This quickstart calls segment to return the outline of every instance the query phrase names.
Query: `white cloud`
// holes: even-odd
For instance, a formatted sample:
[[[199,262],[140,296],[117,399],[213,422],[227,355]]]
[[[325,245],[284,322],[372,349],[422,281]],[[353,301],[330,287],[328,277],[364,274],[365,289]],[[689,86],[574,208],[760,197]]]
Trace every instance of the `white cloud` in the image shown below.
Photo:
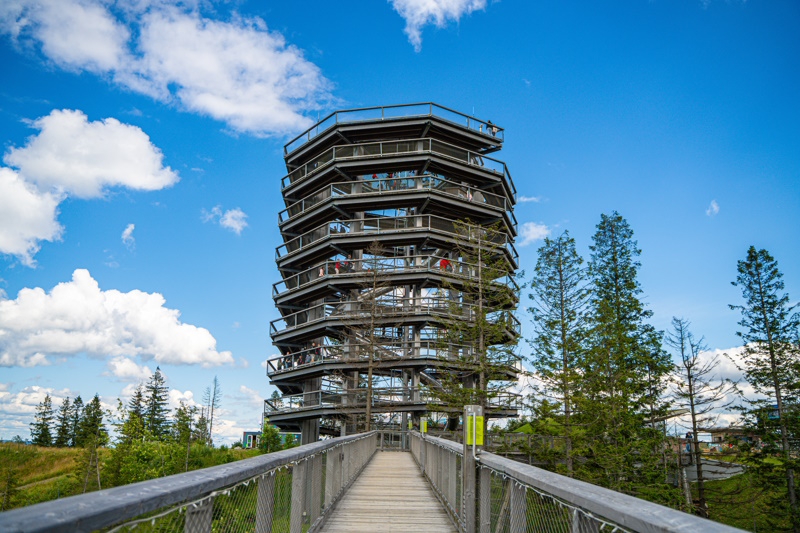
[[[135,246],[135,238],[133,237],[133,233],[135,226],[132,222],[126,226],[121,235],[121,239],[123,243],[129,250],[133,250]]]
[[[110,374],[122,381],[137,383],[147,381],[152,374],[151,370],[146,366],[141,366],[131,359],[123,356],[116,356],[109,359],[106,364]]]
[[[232,231],[238,235],[240,235],[242,230],[248,225],[246,221],[247,215],[239,208],[226,211],[220,219],[220,226],[221,226]]]
[[[207,367],[234,362],[230,351],[217,351],[215,338],[205,329],[179,321],[180,311],[164,307],[165,300],[161,294],[135,290],[125,293],[114,290],[102,291],[86,269],[74,270],[72,281],[58,284],[47,294],[43,288],[22,289],[15,300],[0,299],[0,366],[30,366],[46,364],[49,356],[68,356],[83,353],[95,358],[116,357],[140,358],[169,364],[199,364]]]
[[[56,220],[58,212],[57,207],[60,201],[60,196],[52,193],[42,193],[26,182],[13,170],[0,167],[0,253],[16,256],[25,265],[34,266],[33,256],[40,248],[40,241],[54,241],[59,240],[64,229]]]
[[[60,67],[70,70],[85,70],[96,73],[103,73],[113,69],[126,60],[129,31],[110,14],[103,3],[80,0],[11,0],[0,6],[0,30],[11,35],[16,40],[26,43],[31,40],[39,44],[44,55]]]
[[[90,198],[102,196],[107,188],[116,187],[150,191],[172,186],[178,179],[177,174],[162,164],[163,154],[150,141],[147,135],[137,127],[121,123],[112,117],[90,123],[85,114],[76,110],[54,110],[49,114],[30,123],[40,132],[28,138],[25,146],[9,148],[2,161],[15,169],[0,167],[0,253],[12,255],[28,266],[35,266],[33,257],[39,249],[41,241],[59,240],[64,230],[57,220],[58,204],[68,196]],[[131,249],[133,245],[132,224],[122,233],[123,242]]]
[[[525,196],[523,195],[518,197],[518,202],[521,203],[527,203],[531,202],[534,203],[538,203],[541,201],[541,197],[537,196]]]
[[[201,406],[194,399],[192,391],[188,390],[182,392],[176,389],[170,389],[169,392],[168,404],[171,409],[177,409],[182,403],[189,407],[195,406],[196,408]]]
[[[169,187],[178,181],[177,173],[162,165],[163,153],[151,143],[149,137],[138,127],[121,123],[113,118],[90,122],[80,110],[54,110],[48,115],[33,121],[32,126],[41,131],[28,139],[25,147],[9,149],[4,157],[4,163],[17,169],[26,180],[34,183],[43,191],[54,189],[79,198],[93,198],[102,196],[106,188],[120,186],[135,190],[153,191]]]
[[[238,400],[242,401],[247,404],[251,407],[257,410],[263,407],[264,399],[260,393],[243,385],[240,385],[238,393]]]
[[[19,0],[0,4],[0,30],[23,46],[39,46],[43,55],[60,67],[70,70],[84,70],[110,77],[116,84],[165,102],[175,102],[184,109],[222,121],[234,130],[262,135],[279,135],[307,127],[312,121],[302,113],[322,108],[330,99],[330,83],[321,73],[318,67],[304,58],[301,50],[287,43],[280,33],[268,30],[263,19],[234,17],[229,21],[213,20],[200,15],[197,6],[187,5],[182,9],[159,2],[137,2],[115,6],[127,16],[125,25],[110,11],[108,2],[101,0]]]
[[[706,210],[706,215],[709,216],[713,216],[718,214],[719,210],[719,206],[716,200],[714,199],[713,199]]]
[[[30,436],[30,430],[29,425],[33,420],[36,408],[44,399],[48,393],[51,397],[53,408],[57,411],[65,397],[73,398],[76,394],[68,389],[59,390],[35,385],[26,387],[14,393],[12,383],[0,383],[0,427],[0,437],[7,439],[19,434],[24,440]]]
[[[220,226],[240,235],[243,229],[248,226],[246,220],[247,216],[239,207],[223,212],[220,205],[212,208],[210,211],[202,210],[201,215],[203,222],[218,222]]]
[[[551,229],[543,224],[532,222],[525,222],[520,227],[520,239],[519,246],[526,246],[538,240],[541,240],[547,237],[551,234]]]
[[[421,31],[424,26],[432,24],[439,28],[444,28],[449,21],[459,21],[462,16],[467,15],[475,11],[485,9],[487,0],[389,0],[393,7],[407,23],[404,30],[415,50],[419,53],[422,44]]]

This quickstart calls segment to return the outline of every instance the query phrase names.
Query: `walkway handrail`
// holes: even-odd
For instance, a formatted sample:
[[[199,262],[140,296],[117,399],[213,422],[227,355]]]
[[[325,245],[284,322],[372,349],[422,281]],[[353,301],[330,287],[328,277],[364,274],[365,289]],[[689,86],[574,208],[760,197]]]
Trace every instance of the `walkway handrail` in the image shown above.
[[[170,511],[177,513],[186,513],[186,530],[191,532],[193,525],[202,526],[207,522],[209,531],[212,517],[209,506],[218,491],[247,492],[244,483],[257,482],[259,499],[251,504],[256,513],[256,522],[269,519],[270,523],[274,514],[285,510],[273,509],[272,493],[275,488],[275,473],[280,469],[291,468],[292,501],[296,493],[303,503],[303,495],[309,492],[318,504],[324,495],[325,506],[306,505],[312,522],[331,506],[370,459],[377,446],[377,431],[326,440],[227,464],[61,499],[0,513],[0,532],[41,532],[92,531],[129,521],[172,506],[180,506]],[[321,468],[323,454],[342,447],[342,454],[328,454],[328,468],[338,461],[338,484],[325,480],[322,486],[312,483],[319,480],[318,474],[313,472],[314,467]],[[291,506],[292,524],[303,520],[302,509]],[[265,497],[262,505],[262,484],[272,483],[268,505]],[[346,463],[341,460],[346,455]]]
[[[283,316],[270,322],[270,335],[275,335],[302,326],[320,322],[328,319],[349,320],[361,318],[367,313],[372,313],[378,319],[390,319],[398,317],[428,315],[446,319],[471,320],[477,315],[478,304],[452,301],[445,297],[415,296],[408,297],[389,295],[377,300],[374,307],[350,300],[339,302],[318,304]],[[516,335],[521,335],[521,324],[511,311],[500,310],[489,314],[485,318],[496,324],[505,323],[508,331]]]
[[[605,525],[616,531],[667,533],[698,531],[714,533],[733,533],[741,530],[679,511],[628,495],[571,478],[483,451],[477,458],[475,476],[468,476],[476,486],[462,488],[462,493],[470,491],[474,495],[475,511],[467,514],[477,518],[481,530],[506,530],[512,533],[525,532],[533,519],[537,530],[599,531]],[[458,520],[461,531],[475,531],[463,522],[464,510],[457,501],[453,506],[448,495],[454,482],[461,483],[462,473],[453,458],[463,458],[463,445],[448,440],[422,435],[415,431],[411,433],[410,449],[426,476],[448,505]],[[498,522],[507,524],[507,529],[498,526]]]
[[[427,215],[411,215],[392,217],[375,217],[324,223],[298,236],[286,241],[275,249],[275,259],[279,260],[302,250],[328,237],[344,235],[361,235],[395,233],[400,232],[404,233],[415,230],[425,230],[437,232],[463,240],[464,236],[459,233],[458,227],[452,220],[439,216]],[[503,232],[498,232],[494,236],[492,241],[484,241],[485,246],[490,249],[504,248],[516,263],[519,254],[513,244],[513,239]],[[475,230],[487,230],[481,226],[462,223],[463,227],[471,232]]]
[[[284,154],[287,155],[295,151],[320,134],[325,132],[337,124],[381,120],[396,118],[408,118],[418,116],[434,116],[460,126],[465,123],[467,128],[496,138],[500,141],[504,141],[504,129],[460,112],[432,102],[415,103],[385,106],[377,106],[335,111],[326,116],[284,145]],[[413,109],[417,112],[408,111]]]
[[[396,193],[407,193],[419,191],[431,191],[466,200],[471,203],[480,204],[499,211],[509,211],[509,217],[513,217],[513,212],[509,207],[505,197],[481,189],[473,186],[451,181],[430,173],[419,175],[404,175],[400,173],[391,177],[373,178],[365,176],[363,180],[341,181],[325,185],[322,189],[317,190],[287,207],[278,213],[278,224],[281,225],[332,198],[336,197],[374,195],[380,196]]]
[[[340,274],[336,274],[336,264],[341,263],[342,259],[325,260],[299,273],[288,276],[273,284],[272,295],[274,297],[288,291],[301,288],[308,284],[326,279],[330,276],[345,276],[352,275],[370,276],[373,270],[383,276],[390,273],[401,272],[419,272],[423,271],[434,272],[449,276],[470,279],[477,275],[477,264],[452,259],[442,256],[432,255],[428,256],[402,256],[377,259],[352,259],[348,262],[353,264],[346,270],[342,268]],[[519,286],[511,274],[505,274],[492,281],[515,291],[519,291]],[[440,267],[442,258],[450,264],[445,268]],[[284,286],[283,290],[278,289],[280,285]],[[382,277],[381,282],[385,281]]]
[[[509,194],[509,199],[516,201],[516,188],[511,178],[506,165],[503,161],[432,138],[420,138],[397,141],[385,141],[369,143],[334,146],[298,168],[281,178],[281,187],[282,191],[327,167],[335,161],[342,161],[379,158],[389,156],[430,153],[445,157],[502,177],[500,182]]]

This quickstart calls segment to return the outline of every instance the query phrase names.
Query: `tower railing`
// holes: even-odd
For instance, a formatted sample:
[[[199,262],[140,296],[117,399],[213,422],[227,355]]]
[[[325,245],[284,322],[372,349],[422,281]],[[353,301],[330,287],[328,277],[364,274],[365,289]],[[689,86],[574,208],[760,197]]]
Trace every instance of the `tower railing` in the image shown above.
[[[445,157],[492,174],[500,178],[512,200],[516,201],[516,190],[506,166],[503,161],[438,140],[430,138],[420,138],[400,141],[388,141],[334,146],[281,178],[281,189],[283,190],[312,176],[336,161],[375,159],[413,154],[431,154]]]
[[[382,178],[367,178],[360,180],[336,182],[328,185],[296,202],[278,213],[278,223],[282,224],[319,206],[331,198],[371,196],[390,196],[394,194],[421,191],[429,191],[455,198],[503,212],[507,211],[513,217],[509,201],[503,196],[488,192],[477,187],[471,186],[445,179],[433,174],[414,175],[409,172]]]
[[[344,235],[384,235],[398,232],[407,233],[411,231],[435,231],[443,233],[448,237],[452,237],[463,240],[464,236],[460,234],[458,223],[448,218],[432,215],[410,215],[408,216],[369,218],[331,222],[323,224],[298,236],[286,241],[276,248],[275,255],[276,260],[301,251],[313,245],[322,239]],[[505,248],[510,257],[517,263],[518,254],[513,244],[513,239],[503,232],[497,232],[485,240],[483,246],[495,248],[500,247]],[[464,228],[472,231],[482,231],[488,235],[484,228],[470,226],[462,224]]]
[[[334,112],[328,115],[287,143],[284,147],[284,154],[288,155],[336,125],[367,121],[383,120],[397,118],[407,118],[431,116],[446,120],[456,125],[493,138],[502,142],[504,138],[504,129],[488,122],[480,120],[465,114],[431,102],[369,107]]]
[[[388,275],[397,273],[410,272],[428,272],[451,278],[475,279],[477,272],[477,265],[437,255],[421,256],[410,256],[358,259],[351,259],[344,268],[341,259],[322,261],[303,271],[287,277],[280,281],[273,284],[272,294],[273,298],[286,292],[302,288],[310,284],[334,277],[340,279],[349,277],[370,278],[376,274],[380,276],[380,283],[388,282]],[[518,291],[519,287],[513,276],[507,274],[492,281],[499,286]],[[337,274],[337,263],[339,267]]]

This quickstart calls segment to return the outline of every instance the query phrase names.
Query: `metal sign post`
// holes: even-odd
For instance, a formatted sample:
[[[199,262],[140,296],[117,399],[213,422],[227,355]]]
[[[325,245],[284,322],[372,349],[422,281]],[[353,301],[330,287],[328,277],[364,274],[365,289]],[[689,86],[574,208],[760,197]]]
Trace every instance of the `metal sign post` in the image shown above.
[[[475,405],[465,405],[462,421],[463,435],[462,484],[462,509],[466,532],[471,533],[475,531],[476,499],[476,458],[479,454],[483,445],[483,410],[481,406]]]

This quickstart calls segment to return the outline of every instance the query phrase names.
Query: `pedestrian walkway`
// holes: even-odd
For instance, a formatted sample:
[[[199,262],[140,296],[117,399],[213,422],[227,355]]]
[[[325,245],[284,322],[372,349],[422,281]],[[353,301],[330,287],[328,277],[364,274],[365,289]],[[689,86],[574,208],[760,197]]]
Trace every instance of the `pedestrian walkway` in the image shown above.
[[[406,452],[377,452],[372,460],[343,497],[321,531],[328,532],[401,532],[405,533],[422,532],[456,532],[454,525],[410,454]]]

